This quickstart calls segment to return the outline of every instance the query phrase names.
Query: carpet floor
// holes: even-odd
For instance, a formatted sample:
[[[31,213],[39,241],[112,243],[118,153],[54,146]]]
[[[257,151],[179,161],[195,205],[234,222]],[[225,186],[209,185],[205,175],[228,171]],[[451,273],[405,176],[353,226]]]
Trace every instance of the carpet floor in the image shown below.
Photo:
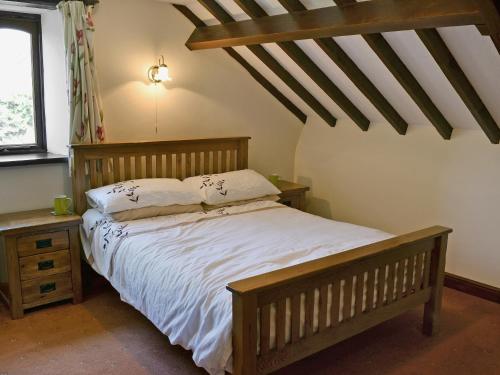
[[[6,307],[0,306],[0,375],[34,374],[39,375],[102,374],[164,374],[168,375],[205,374],[204,370],[197,368],[191,360],[191,353],[177,346],[170,345],[165,337],[136,310],[121,302],[117,294],[108,286],[87,297],[84,303],[79,305],[59,304],[27,313],[23,320],[11,321]],[[420,332],[422,309],[416,309],[284,369],[278,374],[334,374],[338,375],[377,374],[423,374],[456,375],[465,374],[500,375],[500,304],[479,299],[451,289],[445,289],[441,333],[432,339],[424,336]]]

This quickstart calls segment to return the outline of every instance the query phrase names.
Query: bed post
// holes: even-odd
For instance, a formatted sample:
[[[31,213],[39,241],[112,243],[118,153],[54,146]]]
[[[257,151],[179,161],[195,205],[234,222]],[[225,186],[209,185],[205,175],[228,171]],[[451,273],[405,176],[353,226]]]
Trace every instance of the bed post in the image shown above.
[[[441,311],[443,287],[444,283],[446,254],[448,234],[446,233],[435,239],[435,245],[431,253],[430,266],[429,285],[431,288],[431,295],[429,300],[425,305],[423,323],[423,333],[428,336],[433,336],[438,332],[439,328]]]
[[[233,305],[233,375],[255,375],[257,372],[257,297],[255,293],[243,294],[233,293],[232,297]]]

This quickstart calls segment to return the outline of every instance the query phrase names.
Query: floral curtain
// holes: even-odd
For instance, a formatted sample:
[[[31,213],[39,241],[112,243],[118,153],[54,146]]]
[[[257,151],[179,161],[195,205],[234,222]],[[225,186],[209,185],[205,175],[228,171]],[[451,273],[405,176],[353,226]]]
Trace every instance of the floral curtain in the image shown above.
[[[67,79],[70,110],[70,144],[91,144],[104,142],[105,136],[102,106],[98,86],[96,70],[94,59],[94,24],[92,18],[93,7],[84,5],[83,1],[61,1],[58,6],[63,18],[64,26],[64,37],[66,52]]]

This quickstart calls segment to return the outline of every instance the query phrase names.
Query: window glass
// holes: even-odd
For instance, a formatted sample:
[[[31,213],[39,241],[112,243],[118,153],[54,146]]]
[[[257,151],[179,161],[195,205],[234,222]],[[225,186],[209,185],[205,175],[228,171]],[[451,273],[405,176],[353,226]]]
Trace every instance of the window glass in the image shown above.
[[[0,149],[4,146],[30,145],[37,144],[35,122],[35,109],[33,97],[34,88],[33,81],[32,34],[16,29],[0,28],[0,49],[1,53],[0,64]]]

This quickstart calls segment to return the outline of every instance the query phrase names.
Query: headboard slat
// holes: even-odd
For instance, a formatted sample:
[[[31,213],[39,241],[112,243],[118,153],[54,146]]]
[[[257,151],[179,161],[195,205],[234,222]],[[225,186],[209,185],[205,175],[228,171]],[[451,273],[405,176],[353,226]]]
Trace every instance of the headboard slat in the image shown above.
[[[73,159],[73,196],[76,214],[83,214],[87,208],[85,192],[89,189],[136,178],[170,177],[184,178],[192,176],[194,167],[194,175],[223,172],[248,168],[248,142],[251,137],[236,137],[234,138],[222,138],[129,143],[114,143],[91,145],[72,145]]]

